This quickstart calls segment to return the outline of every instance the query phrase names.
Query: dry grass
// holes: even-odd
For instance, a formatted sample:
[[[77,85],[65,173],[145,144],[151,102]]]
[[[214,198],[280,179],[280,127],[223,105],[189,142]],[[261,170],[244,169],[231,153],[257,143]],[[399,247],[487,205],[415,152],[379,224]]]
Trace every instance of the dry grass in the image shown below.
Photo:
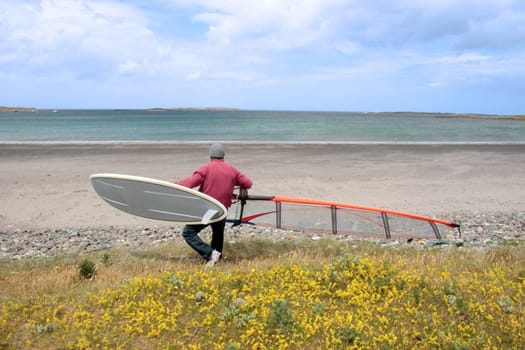
[[[0,261],[0,301],[13,300],[24,302],[42,294],[58,294],[77,289],[80,294],[112,287],[124,280],[160,274],[167,271],[200,271],[203,267],[203,261],[183,243],[176,245],[164,245],[139,249],[126,248],[112,249],[78,255],[70,255],[47,258],[36,258],[25,261]],[[252,269],[263,270],[276,266],[300,263],[307,265],[328,262],[346,253],[358,256],[368,256],[390,262],[400,263],[415,271],[425,271],[428,266],[434,266],[439,270],[457,274],[461,274],[482,270],[495,264],[502,264],[525,274],[525,250],[517,246],[505,246],[480,252],[473,250],[443,249],[421,250],[410,248],[394,249],[386,248],[366,241],[349,243],[337,241],[329,238],[318,241],[273,241],[255,238],[230,244],[225,243],[225,259],[216,268],[223,270],[233,269],[247,271]],[[79,277],[78,263],[86,257],[97,264],[97,275],[87,283]]]
[[[184,244],[137,248],[126,248],[112,249],[95,252],[46,258],[36,258],[28,260],[18,261],[0,260],[0,301],[15,300],[19,302],[25,302],[43,294],[57,294],[69,292],[78,289],[80,294],[111,287],[117,285],[123,280],[154,275],[168,271],[195,271],[203,269],[203,261]],[[223,264],[219,265],[219,269],[239,268],[243,269],[260,268],[266,268],[279,264],[284,264],[296,261],[299,256],[315,261],[320,255],[326,255],[321,246],[313,251],[308,249],[308,244],[289,242],[276,243],[268,241],[254,239],[249,241],[240,242],[233,244],[225,244],[226,257]],[[97,272],[94,278],[88,282],[79,277],[78,263],[87,258],[96,263],[97,267]],[[344,245],[328,247],[333,250],[334,256],[339,254]]]

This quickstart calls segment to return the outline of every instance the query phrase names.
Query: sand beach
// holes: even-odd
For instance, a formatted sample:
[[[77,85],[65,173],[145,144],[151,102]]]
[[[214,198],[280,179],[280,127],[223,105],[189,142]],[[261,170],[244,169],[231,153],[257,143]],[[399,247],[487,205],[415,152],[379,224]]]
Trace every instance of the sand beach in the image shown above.
[[[459,213],[465,217],[481,217],[498,213],[514,218],[512,236],[523,235],[525,204],[525,145],[521,144],[366,144],[230,144],[226,143],[226,159],[254,180],[250,194],[275,195],[311,198],[385,208],[452,220]],[[2,241],[7,243],[14,232],[38,232],[44,230],[74,230],[86,228],[122,227],[133,228],[163,225],[163,223],[131,216],[120,212],[103,202],[92,189],[88,176],[95,173],[120,173],[154,178],[168,181],[188,176],[199,166],[208,161],[208,143],[196,144],[142,143],[126,144],[14,144],[0,144],[0,161],[2,168],[0,175],[0,230],[3,236]]]

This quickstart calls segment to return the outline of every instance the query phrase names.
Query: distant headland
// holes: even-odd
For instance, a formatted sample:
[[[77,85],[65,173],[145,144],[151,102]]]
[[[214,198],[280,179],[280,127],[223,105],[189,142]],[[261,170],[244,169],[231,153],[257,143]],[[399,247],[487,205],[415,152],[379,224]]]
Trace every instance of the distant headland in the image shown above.
[[[237,108],[225,107],[176,107],[170,108],[156,107],[154,108],[148,108],[142,109],[146,111],[158,112],[181,111],[241,111]],[[31,107],[18,107],[0,106],[0,112],[36,112],[48,111],[51,109],[42,109]],[[115,111],[137,110],[141,110],[140,108],[134,109],[130,109],[126,108],[122,109],[121,108],[111,109]]]
[[[447,114],[438,116],[436,117],[440,118],[444,118],[467,119],[474,119],[495,120],[510,120],[525,121],[525,115],[506,115],[496,116],[492,115],[470,114]]]
[[[41,110],[31,107],[14,107],[0,106],[0,112],[37,112]]]
[[[172,111],[237,111],[241,109],[226,107],[180,107],[168,108],[156,107],[154,108],[147,108],[142,110],[151,111],[157,112]],[[50,111],[50,109],[40,109],[32,107],[18,107],[4,106],[0,106],[0,112],[33,112]],[[111,109],[116,111],[135,110],[140,110],[142,109]],[[58,109],[53,109],[54,112]]]

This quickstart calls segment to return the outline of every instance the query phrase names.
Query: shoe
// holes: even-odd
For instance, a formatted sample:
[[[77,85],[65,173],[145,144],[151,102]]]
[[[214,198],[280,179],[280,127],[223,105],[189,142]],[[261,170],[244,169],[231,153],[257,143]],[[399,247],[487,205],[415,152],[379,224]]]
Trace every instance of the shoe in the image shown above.
[[[219,260],[221,256],[221,253],[215,250],[213,250],[210,258],[206,264],[206,267],[213,267]]]

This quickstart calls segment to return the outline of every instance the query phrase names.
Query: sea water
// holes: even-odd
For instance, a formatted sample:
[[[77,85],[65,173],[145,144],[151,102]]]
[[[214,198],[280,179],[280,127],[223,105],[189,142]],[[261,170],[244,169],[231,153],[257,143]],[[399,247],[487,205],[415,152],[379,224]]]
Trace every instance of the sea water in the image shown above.
[[[44,142],[48,143],[121,142],[257,142],[280,143],[525,143],[525,121],[511,120],[496,117],[464,118],[436,113],[385,113],[329,112],[261,111],[233,110],[48,110],[33,112],[0,112],[0,143]]]

